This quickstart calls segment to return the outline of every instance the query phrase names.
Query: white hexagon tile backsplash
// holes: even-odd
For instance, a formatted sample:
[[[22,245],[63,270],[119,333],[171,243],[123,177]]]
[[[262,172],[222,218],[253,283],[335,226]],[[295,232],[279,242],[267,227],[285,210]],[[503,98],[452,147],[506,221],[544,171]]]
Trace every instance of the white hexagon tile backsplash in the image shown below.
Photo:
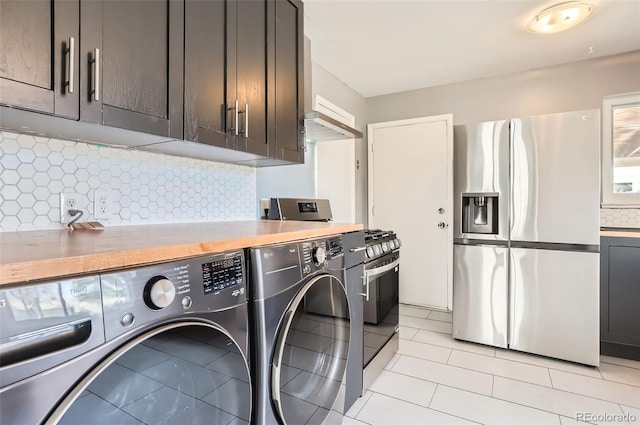
[[[59,193],[70,192],[80,195],[77,208],[84,212],[83,221],[95,220],[93,199],[95,190],[109,190],[112,211],[109,220],[98,220],[107,225],[117,225],[254,219],[256,215],[256,172],[254,168],[139,151],[122,149],[7,132],[0,132],[0,231],[5,231],[64,228],[59,222],[60,216]]]
[[[600,223],[601,227],[631,228],[636,228],[640,229],[640,209],[636,208],[629,208],[607,209],[602,208],[600,215]]]

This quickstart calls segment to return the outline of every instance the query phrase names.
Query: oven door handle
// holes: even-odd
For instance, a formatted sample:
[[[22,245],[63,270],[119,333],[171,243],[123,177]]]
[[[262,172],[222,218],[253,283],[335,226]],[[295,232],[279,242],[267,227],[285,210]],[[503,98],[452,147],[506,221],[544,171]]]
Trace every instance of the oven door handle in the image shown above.
[[[391,263],[384,266],[368,270],[365,270],[365,276],[367,280],[371,278],[385,273],[391,270],[396,268],[399,264],[399,258]]]

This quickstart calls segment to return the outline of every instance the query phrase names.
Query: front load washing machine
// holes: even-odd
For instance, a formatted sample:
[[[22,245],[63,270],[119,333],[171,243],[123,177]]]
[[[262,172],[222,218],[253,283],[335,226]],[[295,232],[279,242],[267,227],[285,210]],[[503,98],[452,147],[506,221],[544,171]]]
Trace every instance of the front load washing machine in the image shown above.
[[[234,424],[249,423],[252,413],[248,345],[248,318],[244,253],[237,251],[94,276],[1,289],[0,297],[0,423],[7,424],[208,424],[213,423]]]
[[[278,424],[295,425],[324,423],[333,408],[339,412],[344,409],[345,381],[351,364],[356,378],[361,377],[362,341],[362,319],[361,282],[358,278],[355,296],[346,283],[347,278],[343,236],[324,238],[250,249],[251,278],[249,288],[253,354],[254,404],[256,424]],[[360,335],[356,335],[359,323]],[[359,340],[360,344],[349,344]]]

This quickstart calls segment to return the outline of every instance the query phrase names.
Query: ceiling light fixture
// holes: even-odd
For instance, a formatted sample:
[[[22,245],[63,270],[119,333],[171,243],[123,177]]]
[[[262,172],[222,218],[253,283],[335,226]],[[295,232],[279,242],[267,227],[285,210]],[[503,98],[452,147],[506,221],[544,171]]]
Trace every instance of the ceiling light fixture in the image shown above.
[[[528,32],[545,34],[556,33],[564,31],[574,27],[583,22],[591,16],[594,8],[593,4],[585,1],[569,1],[554,5],[539,12],[528,23],[527,28]]]

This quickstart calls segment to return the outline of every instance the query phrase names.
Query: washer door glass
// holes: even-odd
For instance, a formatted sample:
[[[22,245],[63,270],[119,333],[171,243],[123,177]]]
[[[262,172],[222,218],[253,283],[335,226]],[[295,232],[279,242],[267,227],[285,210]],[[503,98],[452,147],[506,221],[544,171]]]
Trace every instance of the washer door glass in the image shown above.
[[[245,360],[237,346],[225,333],[211,326],[191,322],[187,324],[173,324],[140,337],[124,346],[95,369],[80,385],[80,389],[86,388],[73,402],[59,420],[59,424],[217,424],[240,424],[249,422],[251,410],[251,393],[249,375]]]
[[[286,424],[293,425],[309,423],[321,423],[329,413],[336,400],[344,377],[350,337],[350,324],[347,300],[343,284],[333,276],[325,275],[313,279],[305,285],[292,302],[284,317],[275,348],[272,370],[272,396],[279,414]]]

